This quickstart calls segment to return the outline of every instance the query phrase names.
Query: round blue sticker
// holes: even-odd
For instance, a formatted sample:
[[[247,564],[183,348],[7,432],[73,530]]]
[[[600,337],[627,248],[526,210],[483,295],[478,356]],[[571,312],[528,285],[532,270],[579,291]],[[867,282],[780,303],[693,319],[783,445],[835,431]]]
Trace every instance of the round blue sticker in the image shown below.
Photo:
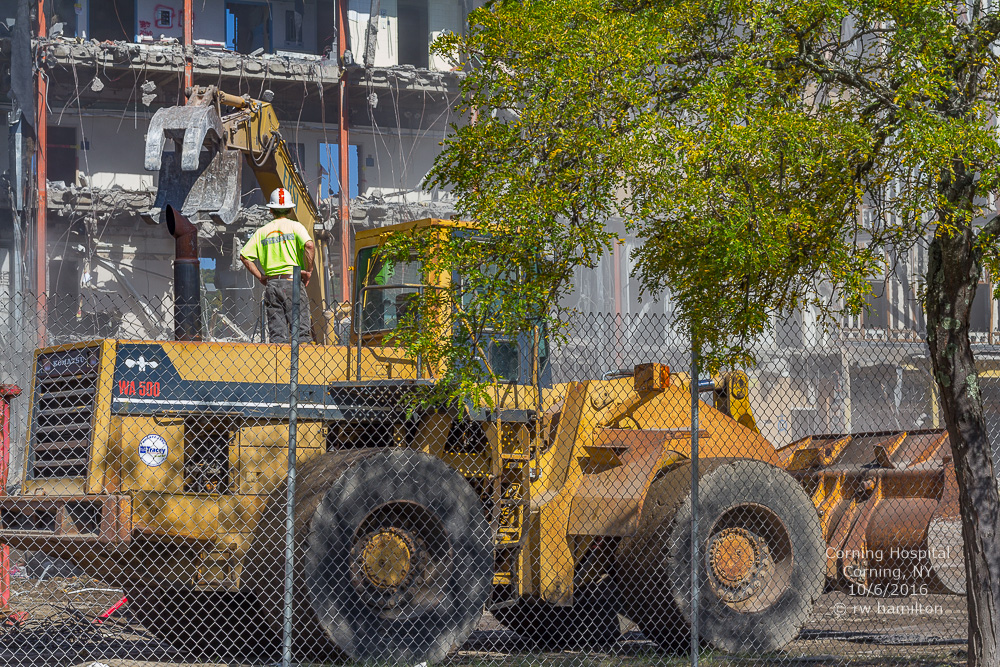
[[[168,453],[168,446],[166,441],[162,436],[155,434],[151,434],[144,437],[139,444],[139,456],[143,463],[149,466],[159,466],[167,459]]]

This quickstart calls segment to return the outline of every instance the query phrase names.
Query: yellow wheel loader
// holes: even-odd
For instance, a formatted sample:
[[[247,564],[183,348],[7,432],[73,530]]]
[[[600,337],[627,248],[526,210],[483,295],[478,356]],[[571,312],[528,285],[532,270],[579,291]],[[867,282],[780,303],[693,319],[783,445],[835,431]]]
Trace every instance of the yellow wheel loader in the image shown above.
[[[299,350],[294,641],[298,656],[337,650],[355,659],[415,663],[438,660],[462,644],[488,609],[499,621],[537,643],[614,642],[620,614],[635,621],[648,638],[672,649],[689,641],[691,614],[691,429],[689,380],[656,363],[642,363],[609,379],[553,385],[537,373],[538,361],[522,351],[512,356],[512,382],[493,396],[496,410],[403,410],[407,395],[433,379],[420,360],[384,343],[412,293],[448,284],[420,285],[406,266],[394,266],[390,277],[371,267],[381,234],[398,229],[445,238],[468,224],[430,219],[357,234],[351,345],[304,345]],[[264,190],[282,185],[298,196],[296,215],[312,230],[316,210],[289,159],[269,104],[207,90],[193,90],[191,106],[159,111],[151,122],[146,165],[165,168],[153,221],[163,217],[178,242],[175,288],[176,338],[166,342],[102,339],[35,352],[26,472],[20,495],[0,498],[0,541],[71,560],[90,575],[125,589],[133,609],[147,630],[180,645],[218,648],[239,635],[273,647],[281,637],[290,368],[290,346],[201,341],[196,236],[187,217],[229,216],[224,201],[234,187],[225,172],[245,154]],[[821,472],[845,446],[806,442],[780,453],[757,430],[750,413],[746,375],[732,372],[712,384],[717,408],[701,403],[699,527],[700,635],[705,643],[727,650],[776,651],[795,638],[828,580],[841,577],[828,546],[846,516],[860,514],[846,470],[839,482]],[[322,279],[310,284],[310,307],[326,315]],[[165,136],[179,148],[169,159],[160,155]],[[230,185],[213,191],[201,178]],[[899,450],[881,449],[888,464]]]

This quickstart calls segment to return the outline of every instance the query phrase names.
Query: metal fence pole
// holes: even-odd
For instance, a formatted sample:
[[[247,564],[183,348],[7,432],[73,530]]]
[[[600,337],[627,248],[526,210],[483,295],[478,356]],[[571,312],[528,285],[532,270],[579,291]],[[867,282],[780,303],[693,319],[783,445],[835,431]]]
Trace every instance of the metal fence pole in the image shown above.
[[[289,377],[289,430],[285,538],[285,571],[282,667],[291,667],[292,618],[294,558],[294,505],[296,474],[296,438],[297,416],[300,300],[300,267],[294,266],[292,276],[292,318],[290,330],[291,346]]]
[[[699,559],[698,528],[699,452],[698,448],[699,414],[699,384],[698,351],[692,340],[690,389],[691,393],[691,498],[692,505],[691,538],[691,653],[690,659],[692,667],[698,667],[699,651],[699,598],[698,563]]]

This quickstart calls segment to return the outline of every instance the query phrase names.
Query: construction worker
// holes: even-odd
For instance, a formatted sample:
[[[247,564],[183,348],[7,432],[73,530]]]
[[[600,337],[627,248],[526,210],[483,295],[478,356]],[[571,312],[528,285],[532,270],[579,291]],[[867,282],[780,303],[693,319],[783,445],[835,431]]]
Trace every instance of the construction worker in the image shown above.
[[[257,230],[242,248],[240,258],[247,270],[265,286],[264,297],[269,338],[271,343],[289,343],[292,317],[292,271],[296,265],[300,266],[303,286],[307,286],[310,281],[315,252],[314,242],[310,238],[308,232],[302,224],[288,217],[294,207],[290,194],[285,188],[278,188],[271,193],[269,205],[274,219]],[[299,343],[312,342],[309,301],[303,292],[299,312]]]

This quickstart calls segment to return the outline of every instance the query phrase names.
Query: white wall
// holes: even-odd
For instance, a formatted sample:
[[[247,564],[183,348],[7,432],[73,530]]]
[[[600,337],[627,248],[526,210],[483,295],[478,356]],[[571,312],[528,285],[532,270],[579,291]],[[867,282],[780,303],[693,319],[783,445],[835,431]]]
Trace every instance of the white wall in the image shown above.
[[[396,0],[381,0],[374,66],[379,67],[390,67],[398,64],[397,38],[397,5]],[[371,4],[368,0],[349,0],[348,15],[350,34],[349,43],[356,62],[362,63],[364,57]]]
[[[95,187],[106,188],[117,186],[127,190],[139,190],[154,187],[154,174],[143,169],[145,134],[148,124],[148,118],[135,119],[129,116],[79,116],[66,114],[60,123],[58,116],[50,116],[53,125],[77,127],[77,141],[89,141],[89,150],[80,150],[78,156],[78,173],[85,177],[88,184]],[[78,186],[83,183],[78,179]]]

